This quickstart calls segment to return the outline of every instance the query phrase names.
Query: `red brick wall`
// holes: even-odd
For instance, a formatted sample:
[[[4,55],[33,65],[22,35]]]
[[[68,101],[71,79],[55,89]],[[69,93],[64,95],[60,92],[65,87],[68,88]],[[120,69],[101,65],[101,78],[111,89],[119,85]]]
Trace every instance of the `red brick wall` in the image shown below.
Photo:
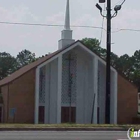
[[[8,86],[6,85],[4,86],[3,86],[1,90],[3,98],[3,102],[4,100],[3,105],[3,118],[2,122],[6,122],[7,120],[7,104],[8,90]]]
[[[14,121],[16,123],[33,123],[34,121],[34,113],[35,93],[35,70],[32,70],[30,71],[9,84],[9,97],[8,95],[8,85],[3,86],[2,88],[2,92],[4,103],[4,122],[13,122]],[[123,76],[118,75],[118,109],[117,107],[118,113],[117,111],[118,117],[118,123],[121,124],[128,124],[132,123],[132,119],[137,116],[137,94],[138,92],[136,87],[132,85],[132,84],[122,77]],[[15,120],[9,117],[9,109],[12,108],[16,108]],[[7,111],[8,108],[8,112]],[[8,113],[8,117],[7,116]]]
[[[137,116],[138,105],[137,104],[137,99],[138,89],[128,81],[124,78],[122,76],[118,75],[118,123],[121,124],[129,124],[133,122],[133,118]]]
[[[4,122],[8,122],[22,123],[33,123],[34,121],[34,112],[35,94],[35,70],[31,70],[17,79],[11,83],[9,85],[9,97],[8,95],[8,85],[2,87],[2,92],[4,100]],[[9,115],[10,108],[16,108],[15,118],[11,118]],[[8,104],[8,116],[8,121],[7,120],[7,104]],[[7,102],[8,97],[9,99],[9,103],[8,103]]]

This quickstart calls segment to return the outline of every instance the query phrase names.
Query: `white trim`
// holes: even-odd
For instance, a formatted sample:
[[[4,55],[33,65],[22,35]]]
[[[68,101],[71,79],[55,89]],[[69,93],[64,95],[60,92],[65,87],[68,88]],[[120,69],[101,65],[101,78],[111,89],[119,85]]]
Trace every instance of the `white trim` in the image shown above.
[[[34,113],[35,111],[34,122],[35,124],[38,124],[39,119],[38,121],[39,118],[38,116],[39,114],[39,74],[40,76],[39,72],[40,74],[40,69],[36,69],[36,78],[35,91],[35,109]]]
[[[95,100],[94,113],[93,117],[94,123],[95,124],[97,124],[97,111],[98,103],[97,105],[98,93],[98,61],[97,57],[94,57],[93,64],[93,73],[94,71],[93,75],[94,74],[93,76],[94,80],[93,78],[94,82],[94,88]]]
[[[81,44],[78,45],[83,48],[85,50],[90,54],[97,58],[99,61],[105,65],[106,65],[106,61],[105,61],[102,59],[96,54],[90,50],[84,45],[83,44],[79,42],[77,42]],[[111,71],[112,69],[115,73],[117,71],[112,67],[111,66]]]
[[[51,69],[51,65],[49,64],[45,66],[47,67],[44,69],[46,69],[45,76],[46,81],[45,82],[45,110],[44,115],[45,113],[44,118],[44,122],[45,124],[49,124],[50,118],[50,114],[49,116],[50,112],[50,87],[51,73],[50,74]]]
[[[94,93],[92,94],[95,94],[95,100],[94,109],[93,120],[94,124],[97,124],[97,109],[98,105],[97,101],[98,97],[98,59],[95,57],[94,56],[93,63],[93,79],[94,83],[93,81],[94,87]]]
[[[48,60],[45,60],[47,61],[38,66],[38,68],[40,68],[52,61],[59,57],[61,55],[62,55],[68,51],[78,46],[82,47],[82,48],[90,54],[95,57],[102,63],[105,65],[106,65],[106,62],[103,60],[97,55],[86,47],[86,46],[79,42],[75,42],[75,43],[66,49],[56,55]],[[112,66],[111,69],[112,70],[115,72],[117,72]]]
[[[58,96],[57,101],[57,124],[61,123],[61,100],[62,86],[62,56],[61,54],[58,58],[58,89],[57,98]]]
[[[118,97],[117,99],[118,91],[118,74],[116,71],[114,74],[114,85],[115,83],[114,88],[114,124],[117,124],[117,103]]]
[[[43,63],[36,68],[40,68],[47,64],[56,59],[60,56],[67,52],[68,51],[76,47],[77,45],[78,47],[78,42],[76,43],[75,44],[71,46],[59,53],[48,60],[47,60]]]

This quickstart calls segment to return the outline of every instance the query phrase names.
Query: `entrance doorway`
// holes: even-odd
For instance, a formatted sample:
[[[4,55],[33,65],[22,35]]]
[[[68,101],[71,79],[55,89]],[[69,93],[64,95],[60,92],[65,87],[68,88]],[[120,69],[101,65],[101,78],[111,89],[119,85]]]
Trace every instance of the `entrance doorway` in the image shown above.
[[[71,123],[76,123],[76,107],[71,107],[71,113],[70,112],[70,107],[61,107],[61,123],[69,123],[70,122],[70,118],[71,119]],[[70,115],[70,113],[71,114],[71,118]]]
[[[39,122],[40,124],[44,124],[44,106],[39,106]]]

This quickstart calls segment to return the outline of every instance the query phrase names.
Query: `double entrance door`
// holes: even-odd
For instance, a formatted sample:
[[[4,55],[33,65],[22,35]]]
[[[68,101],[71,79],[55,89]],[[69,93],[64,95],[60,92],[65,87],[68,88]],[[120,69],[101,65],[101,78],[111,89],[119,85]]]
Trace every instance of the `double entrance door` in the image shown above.
[[[61,123],[76,123],[76,107],[61,107]]]
[[[61,107],[61,123],[76,123],[76,107]],[[44,112],[45,111],[44,108],[45,110],[44,106],[40,106],[39,109],[39,123],[44,123],[44,115],[45,117]],[[0,116],[2,114],[1,107],[0,109]]]

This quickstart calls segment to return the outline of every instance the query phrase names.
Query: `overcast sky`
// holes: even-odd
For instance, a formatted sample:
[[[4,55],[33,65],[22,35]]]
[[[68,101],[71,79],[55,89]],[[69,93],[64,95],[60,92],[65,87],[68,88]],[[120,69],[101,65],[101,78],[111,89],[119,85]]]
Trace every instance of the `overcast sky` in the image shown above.
[[[58,48],[58,41],[61,36],[61,31],[64,27],[49,27],[33,26],[11,25],[0,24],[0,52],[6,51],[12,55],[16,56],[18,52],[24,49],[27,49],[36,54],[36,56],[40,56],[48,53],[49,52],[55,52]],[[52,24],[64,24],[64,17],[66,4],[66,0],[0,0],[0,22],[20,22],[31,23]],[[98,0],[70,0],[71,25],[76,25],[83,26],[81,25],[90,26],[102,26],[102,18],[99,13],[98,9],[95,6]],[[112,20],[112,31],[117,31],[117,29],[123,28],[140,29],[140,0],[126,0],[123,6],[121,11],[119,11],[118,16]],[[140,32],[124,31],[120,31],[112,34],[112,43],[114,43],[112,46],[112,51],[118,55],[126,54],[132,55],[135,51],[140,49]],[[101,39],[101,29],[85,28],[72,28],[73,32],[73,37],[76,41],[86,37]],[[101,45],[104,49],[106,46],[106,34],[103,30],[102,44]],[[117,2],[119,4],[124,0],[112,0],[112,9]],[[104,21],[104,28],[106,28],[106,18]],[[104,6],[102,3],[101,5],[103,8]]]

